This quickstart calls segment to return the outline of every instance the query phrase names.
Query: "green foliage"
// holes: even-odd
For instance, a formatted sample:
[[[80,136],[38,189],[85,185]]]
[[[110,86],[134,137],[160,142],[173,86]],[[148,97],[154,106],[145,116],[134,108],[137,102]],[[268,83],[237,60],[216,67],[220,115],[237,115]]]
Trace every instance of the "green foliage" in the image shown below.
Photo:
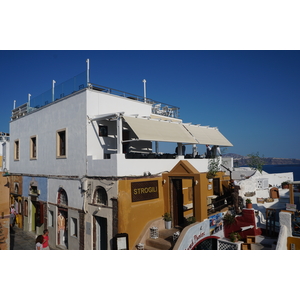
[[[219,170],[219,167],[220,161],[219,157],[214,158],[210,159],[209,158],[208,167],[208,171],[206,176],[209,180],[210,179],[214,178]]]
[[[250,203],[248,204],[252,203],[251,199],[246,199],[246,203]]]
[[[241,237],[239,233],[237,232],[234,232],[230,233],[230,238],[231,242],[236,242],[236,241],[241,239]]]
[[[196,222],[196,218],[193,216],[191,216],[187,218],[187,222],[190,224],[191,224]]]
[[[235,217],[234,215],[230,213],[226,213],[224,217],[223,216],[224,225],[233,225],[231,224],[235,223]]]
[[[163,217],[164,221],[172,221],[172,218],[170,213],[166,212],[162,217]]]
[[[254,170],[258,170],[261,174],[262,173],[263,165],[264,165],[263,156],[261,157],[259,156],[259,152],[255,153],[249,154],[247,156],[248,158],[247,163],[250,168]]]

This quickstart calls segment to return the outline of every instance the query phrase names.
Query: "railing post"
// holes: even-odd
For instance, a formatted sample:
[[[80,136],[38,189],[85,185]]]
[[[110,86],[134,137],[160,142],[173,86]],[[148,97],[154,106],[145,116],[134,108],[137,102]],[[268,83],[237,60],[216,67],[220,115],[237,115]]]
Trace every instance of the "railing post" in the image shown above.
[[[90,71],[89,64],[89,59],[86,60],[87,66],[87,85],[90,81],[90,73],[89,75]]]
[[[31,94],[28,94],[28,98],[27,107],[27,112],[29,112],[30,106],[30,100]]]
[[[52,80],[52,102],[54,102],[54,90],[56,81],[54,80]]]
[[[144,87],[144,102],[146,102],[146,81],[147,80],[143,79]]]

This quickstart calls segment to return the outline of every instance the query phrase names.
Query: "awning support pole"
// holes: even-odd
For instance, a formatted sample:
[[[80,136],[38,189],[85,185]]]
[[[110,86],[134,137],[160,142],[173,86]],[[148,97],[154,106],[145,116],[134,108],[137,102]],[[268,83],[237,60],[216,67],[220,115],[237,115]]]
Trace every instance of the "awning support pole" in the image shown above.
[[[120,114],[117,118],[117,154],[122,154],[123,150],[122,144],[123,136],[122,127],[123,129],[122,121],[122,117]]]
[[[177,143],[178,147],[178,156],[182,156],[182,143]]]

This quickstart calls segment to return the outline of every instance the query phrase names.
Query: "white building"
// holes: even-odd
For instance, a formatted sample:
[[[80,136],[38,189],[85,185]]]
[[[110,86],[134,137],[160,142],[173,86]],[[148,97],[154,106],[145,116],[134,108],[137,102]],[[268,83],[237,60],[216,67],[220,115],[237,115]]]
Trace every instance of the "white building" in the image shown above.
[[[0,132],[0,171],[8,170],[9,168],[9,145],[10,137],[8,133]]]
[[[114,237],[121,231],[118,221],[120,214],[119,200],[122,193],[119,186],[119,179],[130,178],[153,178],[154,174],[160,177],[162,172],[170,171],[184,156],[183,145],[208,144],[226,146],[233,146],[217,129],[183,123],[178,117],[178,108],[171,105],[167,105],[139,96],[84,82],[72,93],[61,93],[57,98],[53,86],[52,99],[36,103],[29,96],[28,103],[13,110],[10,126],[11,143],[9,173],[23,176],[24,218],[24,228],[40,234],[46,226],[49,230],[50,246],[71,249],[114,249]],[[156,142],[173,142],[178,144],[178,154],[158,154],[152,146]],[[207,172],[208,160],[190,153],[186,158],[198,172]]]

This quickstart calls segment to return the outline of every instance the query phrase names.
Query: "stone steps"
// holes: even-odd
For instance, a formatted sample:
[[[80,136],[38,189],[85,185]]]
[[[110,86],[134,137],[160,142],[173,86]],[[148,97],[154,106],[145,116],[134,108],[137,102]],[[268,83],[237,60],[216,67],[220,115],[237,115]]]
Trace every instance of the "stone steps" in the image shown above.
[[[172,247],[172,243],[162,238],[152,239],[154,238],[150,238],[146,240],[146,245],[151,247],[156,248],[160,250],[168,250]]]
[[[153,238],[148,238],[146,241],[146,245],[144,246],[144,250],[170,250],[174,246],[173,239],[173,234],[178,231],[180,231],[180,229],[178,228],[172,228],[170,229],[164,229],[159,231],[159,237],[155,239]]]

